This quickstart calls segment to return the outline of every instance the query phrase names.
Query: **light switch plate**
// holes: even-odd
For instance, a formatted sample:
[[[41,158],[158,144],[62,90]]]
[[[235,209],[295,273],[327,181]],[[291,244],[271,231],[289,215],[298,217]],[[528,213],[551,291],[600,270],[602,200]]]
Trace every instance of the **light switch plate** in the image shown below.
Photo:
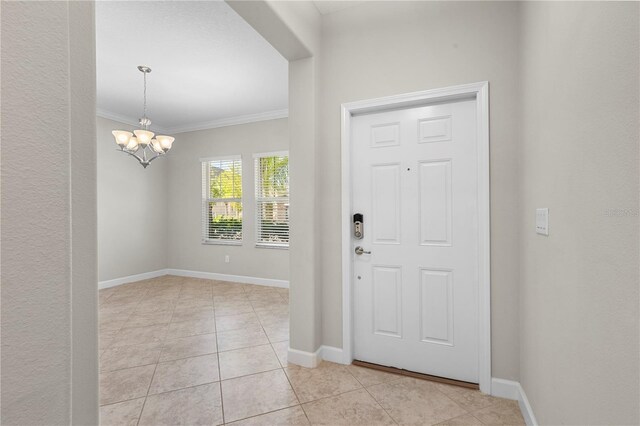
[[[549,208],[540,208],[536,210],[536,233],[542,235],[549,236]]]

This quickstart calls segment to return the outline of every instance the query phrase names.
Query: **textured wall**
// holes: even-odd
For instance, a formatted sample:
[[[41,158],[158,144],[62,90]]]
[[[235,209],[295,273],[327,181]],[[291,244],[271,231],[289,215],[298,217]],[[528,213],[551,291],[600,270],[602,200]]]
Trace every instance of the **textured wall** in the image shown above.
[[[520,230],[521,238],[520,340],[521,344],[520,369],[521,381],[540,424],[639,424],[639,270],[639,226],[638,222],[639,184],[639,7],[638,3],[591,2],[543,3],[522,4],[522,95],[521,146],[518,177],[521,183]],[[534,233],[535,209],[539,207],[550,208],[550,236],[544,237]]]
[[[98,258],[99,282],[167,268],[168,236],[167,212],[168,202],[168,165],[173,151],[166,157],[156,159],[145,169],[133,158],[117,150],[111,131],[116,129],[133,130],[131,126],[98,117],[97,124],[98,179]],[[179,146],[180,141],[176,141],[174,147]]]
[[[6,425],[73,424],[98,424],[97,327],[95,124],[95,71],[93,2],[2,2],[1,90],[2,94],[2,167],[1,201],[2,206],[1,293],[2,352],[1,369],[1,423]]]
[[[167,180],[168,200],[168,268],[287,280],[289,276],[289,250],[255,248],[255,222],[253,153],[288,150],[287,118],[178,134],[172,150],[167,158],[169,167]],[[243,208],[243,244],[240,246],[201,244],[201,208],[202,178],[200,158],[241,154],[243,162],[243,193],[245,198]],[[230,263],[224,263],[225,254],[230,256]]]
[[[340,171],[340,105],[346,102],[486,80],[490,81],[491,181],[492,362],[494,376],[510,379],[518,379],[518,250],[516,206],[518,202],[516,154],[517,150],[518,64],[518,45],[517,4],[508,2],[389,2],[367,3],[323,16],[322,62],[320,70],[318,163],[322,169],[322,177],[318,181],[318,205],[322,206],[320,244],[323,302],[323,344],[342,347],[341,282]]]

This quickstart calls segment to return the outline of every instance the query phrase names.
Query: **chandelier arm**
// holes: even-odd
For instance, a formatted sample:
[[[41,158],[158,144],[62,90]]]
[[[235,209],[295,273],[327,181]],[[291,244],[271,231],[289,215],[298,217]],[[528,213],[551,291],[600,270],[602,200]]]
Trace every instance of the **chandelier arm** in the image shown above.
[[[165,154],[163,153],[156,153],[153,158],[152,156],[148,161],[148,163],[149,163],[158,158],[159,157],[163,156]]]
[[[128,151],[123,149],[119,149],[119,151],[125,153],[134,157],[142,164],[144,163],[144,160],[139,156],[134,153]]]

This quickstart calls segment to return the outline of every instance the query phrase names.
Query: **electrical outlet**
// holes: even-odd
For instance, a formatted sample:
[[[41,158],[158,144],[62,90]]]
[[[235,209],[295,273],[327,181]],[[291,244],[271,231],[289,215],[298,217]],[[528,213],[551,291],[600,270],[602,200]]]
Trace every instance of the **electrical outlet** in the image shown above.
[[[536,210],[536,233],[542,235],[549,236],[549,208],[540,208]]]
[[[225,255],[225,263],[230,263],[230,257],[229,255]]]

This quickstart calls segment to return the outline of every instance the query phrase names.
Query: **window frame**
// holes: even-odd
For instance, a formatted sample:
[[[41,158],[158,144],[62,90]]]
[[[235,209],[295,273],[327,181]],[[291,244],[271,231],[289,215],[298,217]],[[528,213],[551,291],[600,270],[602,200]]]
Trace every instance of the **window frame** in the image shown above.
[[[280,151],[266,152],[253,154],[254,182],[254,204],[255,214],[254,218],[255,222],[255,248],[288,250],[290,245],[290,220],[289,216],[290,200],[290,159],[288,150],[282,150]],[[288,163],[288,172],[287,197],[261,197],[259,194],[260,179],[259,160],[262,158],[268,158],[271,157],[287,157]],[[287,224],[289,228],[288,235],[288,243],[278,243],[259,241],[261,234],[261,225],[260,214],[261,210],[259,206],[261,202],[286,202],[287,208]]]
[[[241,227],[241,239],[215,239],[207,238],[210,231],[210,225],[207,214],[208,207],[208,203],[213,202],[229,202],[240,203],[244,211],[244,193],[243,186],[244,182],[243,164],[242,155],[232,155],[200,158],[200,161],[202,174],[201,178],[202,182],[201,207],[201,244],[206,245],[225,245],[240,246],[244,243],[245,231],[244,226],[245,224],[243,216]],[[238,161],[240,165],[240,173],[241,177],[240,182],[241,194],[241,198],[235,197],[211,198],[204,196],[211,194],[211,181],[210,174],[211,168],[210,163],[217,161]],[[206,166],[206,178],[205,175],[205,164]]]

